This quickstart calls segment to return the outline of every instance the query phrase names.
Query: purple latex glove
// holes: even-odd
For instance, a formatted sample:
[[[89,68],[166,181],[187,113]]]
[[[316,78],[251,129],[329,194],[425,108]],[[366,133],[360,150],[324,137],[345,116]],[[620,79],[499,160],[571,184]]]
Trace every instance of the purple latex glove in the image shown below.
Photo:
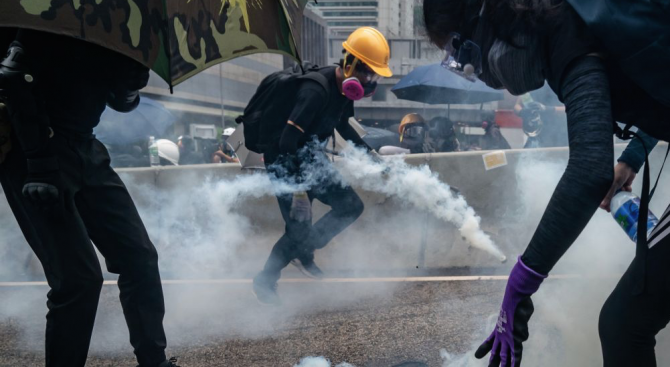
[[[309,198],[307,193],[303,191],[293,193],[292,203],[290,211],[290,218],[296,221],[301,222],[312,222],[312,213],[311,202]]]
[[[525,265],[519,256],[517,263],[510,274],[499,316],[494,331],[478,349],[475,354],[476,358],[481,359],[491,351],[489,367],[516,367],[520,366],[522,354],[522,343],[528,339],[528,322],[534,310],[530,296],[536,292],[543,281],[548,276],[537,273]]]

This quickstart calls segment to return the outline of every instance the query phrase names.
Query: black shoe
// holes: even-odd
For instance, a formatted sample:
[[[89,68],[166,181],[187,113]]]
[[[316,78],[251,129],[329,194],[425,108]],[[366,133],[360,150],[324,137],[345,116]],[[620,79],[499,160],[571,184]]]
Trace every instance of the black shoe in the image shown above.
[[[281,305],[281,301],[277,293],[277,283],[275,282],[271,283],[263,280],[260,275],[253,278],[253,286],[252,290],[257,299],[259,303],[266,305]]]
[[[170,359],[166,361],[159,365],[159,367],[179,367],[181,366],[177,365],[177,358],[175,357],[171,357]]]
[[[157,367],[179,367],[181,366],[177,365],[177,358],[175,357],[171,357],[170,359],[163,362],[158,365]],[[141,366],[136,366],[139,367],[143,367]]]
[[[295,259],[290,262],[306,276],[313,279],[321,280],[324,278],[324,274],[322,270],[314,263],[314,261],[304,263],[299,259]]]

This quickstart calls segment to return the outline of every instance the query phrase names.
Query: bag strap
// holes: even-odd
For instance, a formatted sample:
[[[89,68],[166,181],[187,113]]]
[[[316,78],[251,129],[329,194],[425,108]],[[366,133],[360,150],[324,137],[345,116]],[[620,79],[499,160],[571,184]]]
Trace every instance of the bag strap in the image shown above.
[[[647,233],[649,210],[649,203],[655,192],[668,156],[670,152],[670,145],[668,148],[661,169],[652,190],[650,187],[650,171],[649,154],[651,153],[643,139],[637,134],[631,131],[632,124],[628,124],[623,130],[615,122],[615,132],[616,136],[623,140],[629,140],[635,137],[639,138],[645,151],[645,162],[643,178],[643,183],[637,229],[636,259],[632,265],[633,277],[633,295],[638,295],[643,293],[645,289],[646,267],[646,261],[648,250],[648,242]]]

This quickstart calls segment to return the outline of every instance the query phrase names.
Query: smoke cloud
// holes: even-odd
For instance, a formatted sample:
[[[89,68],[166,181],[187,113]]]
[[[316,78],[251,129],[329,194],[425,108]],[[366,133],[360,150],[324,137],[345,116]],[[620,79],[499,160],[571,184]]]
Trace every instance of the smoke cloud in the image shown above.
[[[535,312],[529,323],[530,337],[524,345],[522,365],[551,367],[574,366],[595,366],[602,365],[601,347],[598,332],[598,320],[601,307],[634,257],[635,246],[618,226],[609,213],[599,209],[582,234],[553,271],[551,275],[571,275],[566,279],[548,279],[532,298],[535,306]],[[567,164],[567,157],[553,157],[549,154],[528,154],[518,165],[517,172],[518,192],[514,197],[519,208],[516,219],[529,228],[536,228],[553,192]],[[482,360],[474,359],[474,352],[494,329],[498,310],[493,308],[490,315],[482,317],[481,328],[473,335],[471,349],[465,353],[456,353],[446,348],[440,351],[444,367],[480,367],[487,364],[489,355]],[[670,363],[670,352],[668,352],[669,332],[665,329],[657,337],[656,355],[659,365]],[[651,204],[652,211],[662,213],[670,201],[670,191],[660,188]],[[651,161],[653,176],[660,167],[659,153],[665,149],[660,147]],[[642,178],[638,178],[634,186],[634,192],[640,195]],[[533,232],[526,232],[522,241],[527,245]],[[664,172],[660,182],[669,182],[670,173]],[[503,302],[504,282],[500,286],[499,301]]]

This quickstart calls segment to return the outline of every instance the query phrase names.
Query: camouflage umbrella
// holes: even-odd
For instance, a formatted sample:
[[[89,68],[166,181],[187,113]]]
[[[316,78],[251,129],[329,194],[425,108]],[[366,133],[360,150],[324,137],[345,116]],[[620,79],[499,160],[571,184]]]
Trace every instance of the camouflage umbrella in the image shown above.
[[[151,68],[173,87],[214,64],[253,53],[268,52],[280,53],[299,60],[299,52],[295,37],[300,34],[302,26],[302,12],[309,0],[0,0],[0,27],[14,27],[29,28],[77,37],[98,44],[126,55]]]

